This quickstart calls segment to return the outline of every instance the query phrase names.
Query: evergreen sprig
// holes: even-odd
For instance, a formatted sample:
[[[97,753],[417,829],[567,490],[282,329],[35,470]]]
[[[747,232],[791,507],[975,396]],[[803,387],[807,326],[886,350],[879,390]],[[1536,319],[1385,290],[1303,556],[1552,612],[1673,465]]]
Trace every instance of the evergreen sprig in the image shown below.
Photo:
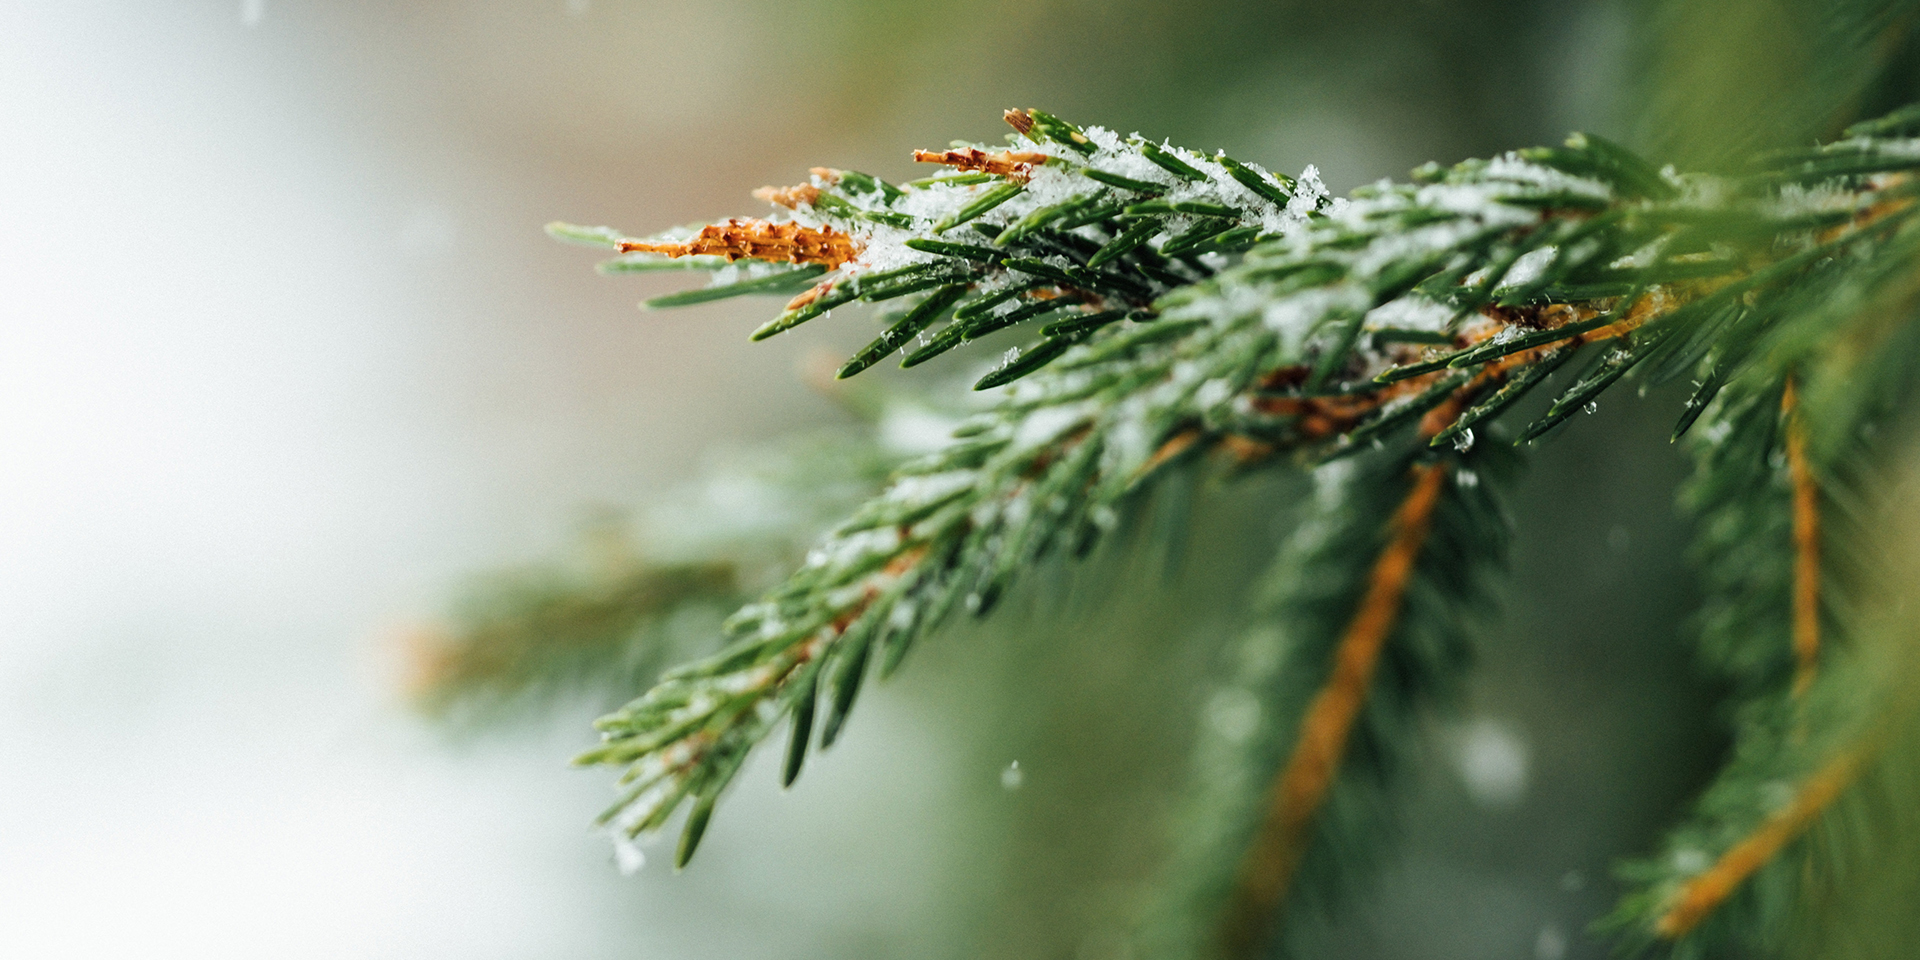
[[[755,744],[790,719],[785,780],[792,782],[813,742],[833,743],[868,673],[890,674],[913,644],[959,609],[984,615],[1020,571],[1053,552],[1079,553],[1117,524],[1127,498],[1170,463],[1214,450],[1241,467],[1360,458],[1349,477],[1294,546],[1269,616],[1285,626],[1281,655],[1246,678],[1259,732],[1213,749],[1251,773],[1201,788],[1195,808],[1219,817],[1182,861],[1206,866],[1168,881],[1183,919],[1165,952],[1250,956],[1272,942],[1273,920],[1318,890],[1378,818],[1382,785],[1414,713],[1448,687],[1465,644],[1461,618],[1503,552],[1493,423],[1533,389],[1555,382],[1552,400],[1516,434],[1522,444],[1550,436],[1619,382],[1696,381],[1675,430],[1703,450],[1693,499],[1706,517],[1701,557],[1718,596],[1705,623],[1706,649],[1737,678],[1740,752],[1664,861],[1648,868],[1617,922],[1641,941],[1693,950],[1721,910],[1799,882],[1784,859],[1873,763],[1873,721],[1839,707],[1846,645],[1854,563],[1834,548],[1842,511],[1871,487],[1845,482],[1911,371],[1920,245],[1914,214],[1920,126],[1911,110],[1854,129],[1833,145],[1760,155],[1730,174],[1677,174],[1599,137],[1439,168],[1328,199],[1311,168],[1295,181],[1232,160],[1072,125],[1039,111],[1009,111],[1011,143],[916,153],[957,171],[897,187],[861,173],[817,169],[806,185],[761,191],[781,213],[640,240],[602,228],[554,227],[555,234],[618,248],[611,270],[655,269],[692,261],[719,270],[714,286],[649,302],[658,305],[801,290],[756,340],[857,302],[903,301],[885,332],[839,371],[849,377],[899,350],[910,367],[994,332],[1040,320],[1040,336],[975,385],[1005,390],[942,448],[899,468],[886,490],[826,535],[794,576],[730,618],[721,652],[668,672],[652,691],[599,721],[603,742],[580,761],[622,767],[626,792],[607,818],[624,835],[656,829],[690,799],[677,862],[691,857],[719,796]]]
[[[1722,391],[1691,440],[1698,468],[1682,499],[1700,519],[1695,561],[1706,577],[1707,603],[1697,623],[1703,660],[1726,678],[1734,692],[1727,706],[1734,736],[1733,758],[1670,837],[1661,856],[1626,865],[1622,872],[1637,887],[1608,922],[1634,943],[1671,943],[1676,957],[1703,957],[1732,944],[1769,954],[1783,949],[1806,903],[1826,895],[1860,858],[1871,857],[1881,799],[1871,785],[1889,775],[1877,763],[1889,736],[1911,709],[1900,663],[1858,645],[1857,628],[1885,589],[1874,580],[1873,517],[1887,497],[1882,436],[1912,398],[1920,345],[1909,321],[1917,291],[1910,276],[1913,238],[1895,234],[1872,262],[1833,266],[1811,278],[1766,336],[1786,375],[1741,377]],[[1735,341],[1715,349],[1752,350]]]
[[[1517,474],[1519,456],[1504,443],[1482,443],[1465,452],[1405,446],[1322,468],[1306,521],[1296,530],[1265,580],[1248,629],[1227,649],[1232,671],[1206,700],[1187,808],[1180,817],[1176,855],[1139,941],[1144,956],[1155,958],[1253,954],[1266,945],[1284,915],[1287,947],[1311,954],[1315,918],[1328,915],[1373,856],[1398,773],[1418,744],[1421,715],[1453,695],[1472,656],[1472,624],[1486,612],[1512,527],[1501,500]]]
[[[779,223],[739,220],[637,241],[611,229],[554,224],[549,231],[564,239],[615,247],[626,255],[602,265],[608,271],[658,269],[690,262],[718,272],[708,287],[648,300],[648,307],[674,306],[749,294],[798,293],[781,313],[754,332],[755,340],[786,331],[846,304],[919,296],[916,307],[893,315],[888,330],[839,369],[839,377],[850,377],[913,342],[901,365],[917,366],[959,345],[1020,324],[1043,320],[1041,341],[1010,356],[978,386],[1000,386],[1037,369],[1106,325],[1130,326],[1155,319],[1154,303],[1170,291],[1213,275],[1224,254],[1240,253],[1305,221],[1328,196],[1311,167],[1298,181],[1219,155],[1212,158],[1095,128],[1083,131],[1040,111],[1008,111],[1010,149],[994,150],[978,145],[915,153],[915,159],[959,170],[898,186],[859,172],[815,167],[809,183],[755,192],[787,213]],[[790,261],[785,267],[730,265],[739,258]]]
[[[846,405],[874,422],[857,431],[821,430],[724,458],[709,467],[693,488],[661,494],[639,518],[600,517],[573,561],[494,573],[469,585],[446,626],[408,634],[409,694],[420,708],[445,719],[489,720],[560,693],[587,691],[624,700],[675,661],[709,653],[719,621],[792,568],[824,525],[874,494],[890,472],[913,454],[877,428],[892,423],[910,444],[925,442],[896,427],[923,421],[937,434],[953,423],[904,396],[880,393]]]

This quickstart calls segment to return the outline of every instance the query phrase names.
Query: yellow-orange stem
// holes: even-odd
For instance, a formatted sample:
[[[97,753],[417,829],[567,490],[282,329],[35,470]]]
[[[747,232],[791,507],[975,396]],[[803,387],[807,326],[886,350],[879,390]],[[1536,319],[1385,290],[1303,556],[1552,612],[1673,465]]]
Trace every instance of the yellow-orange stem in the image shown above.
[[[1796,665],[1792,690],[1796,696],[1804,694],[1816,676],[1821,644],[1819,612],[1821,581],[1819,490],[1807,452],[1804,422],[1799,413],[1795,381],[1790,377],[1786,382],[1782,398],[1782,408],[1786,423],[1786,454],[1792,485],[1792,532],[1795,556],[1792,601],[1792,638]]]
[[[1273,787],[1265,819],[1242,864],[1233,902],[1229,905],[1224,932],[1230,956],[1247,956],[1259,947],[1290,884],[1316,814],[1332,786],[1354,724],[1365,701],[1372,676],[1384,646],[1401,613],[1405,592],[1424,542],[1448,472],[1444,464],[1415,466],[1412,489],[1393,517],[1392,538],[1372,568],[1364,596],[1336,648],[1332,673],[1305,712],[1294,752]]]
[[[1189,428],[1178,433],[1171,437],[1160,446],[1137,471],[1137,477],[1145,477],[1193,447],[1202,437],[1202,431],[1197,428]]]
[[[861,249],[852,236],[829,227],[811,228],[792,222],[775,223],[748,219],[732,219],[723,223],[706,226],[697,235],[682,243],[660,243],[645,241],[625,241],[620,244],[621,252],[649,252],[675,258],[692,255],[723,256],[730,261],[742,258],[799,263],[817,263],[833,268],[852,260]]]
[[[1047,154],[1034,151],[999,151],[990,153],[977,148],[970,147],[938,151],[914,150],[912,157],[915,162],[942,164],[963,171],[975,171],[1005,176],[1024,181],[1030,177],[1033,167],[1045,164],[1050,158]]]
[[[1723,903],[1746,879],[1776,856],[1782,848],[1805,831],[1856,777],[1865,759],[1862,750],[1846,751],[1806,781],[1792,802],[1766,820],[1758,829],[1727,851],[1713,865],[1684,884],[1670,900],[1665,913],[1656,921],[1655,932],[1668,939],[1675,939],[1689,932]]]
[[[821,193],[820,189],[809,183],[785,187],[765,186],[752,191],[752,197],[788,209],[797,209],[803,206],[811,207],[818,199]]]

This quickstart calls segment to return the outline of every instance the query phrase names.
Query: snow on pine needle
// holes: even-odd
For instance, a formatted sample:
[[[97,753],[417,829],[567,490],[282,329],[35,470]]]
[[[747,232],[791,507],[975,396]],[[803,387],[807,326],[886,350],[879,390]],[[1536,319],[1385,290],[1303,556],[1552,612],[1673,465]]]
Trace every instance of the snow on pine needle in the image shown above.
[[[1038,332],[975,385],[998,391],[990,408],[961,423],[947,443],[900,467],[887,489],[826,535],[790,579],[727,621],[728,645],[712,657],[668,671],[654,689],[598,722],[604,741],[579,760],[623,768],[623,793],[605,821],[624,837],[657,829],[690,800],[678,861],[692,855],[719,796],[755,745],[789,720],[785,780],[792,782],[811,747],[834,742],[868,674],[888,675],[915,642],[958,611],[984,615],[1024,569],[1053,554],[1082,554],[1124,517],[1127,498],[1174,463],[1213,451],[1241,466],[1350,456],[1410,441],[1425,460],[1455,460],[1486,439],[1495,418],[1579,356],[1587,362],[1520,439],[1543,437],[1630,373],[1655,382],[1695,373],[1703,386],[1683,413],[1683,431],[1725,383],[1767,360],[1761,352],[1715,349],[1729,328],[1770,336],[1782,320],[1765,309],[1822,264],[1861,253],[1909,221],[1905,171],[1920,165],[1908,142],[1869,138],[1789,156],[1734,180],[1675,175],[1597,137],[1439,168],[1330,199],[1312,167],[1293,179],[1232,159],[1072,125],[1038,110],[1014,110],[1007,148],[976,144],[914,154],[944,171],[900,186],[857,172],[816,168],[806,183],[760,191],[776,213],[637,239],[606,228],[551,227],[553,234],[620,250],[603,270],[712,269],[715,284],[647,302],[656,308],[758,293],[790,298],[753,337],[766,338],[854,302],[882,304],[887,328],[838,371],[847,378],[898,352],[913,367],[990,334],[1021,326]]]

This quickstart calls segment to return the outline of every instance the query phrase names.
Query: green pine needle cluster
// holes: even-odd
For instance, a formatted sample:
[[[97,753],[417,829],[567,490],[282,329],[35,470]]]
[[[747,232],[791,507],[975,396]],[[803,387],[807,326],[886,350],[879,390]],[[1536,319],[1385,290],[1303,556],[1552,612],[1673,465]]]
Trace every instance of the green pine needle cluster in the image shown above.
[[[1704,657],[1729,677],[1736,754],[1661,854],[1627,869],[1638,886],[1609,923],[1627,944],[1704,957],[1731,945],[1770,951],[1787,941],[1793,906],[1830,880],[1835,830],[1873,834],[1861,804],[1903,702],[1853,640],[1874,594],[1871,516],[1888,495],[1875,458],[1911,401],[1920,277],[1920,108],[1907,108],[1818,147],[1756,153],[1720,173],[1679,173],[1596,136],[1441,168],[1331,198],[1311,167],[1296,177],[1027,110],[1008,111],[1009,141],[917,153],[951,171],[899,186],[855,172],[817,169],[807,184],[763,191],[776,213],[639,238],[609,229],[554,225],[555,236],[616,249],[604,271],[710,270],[710,285],[648,301],[659,308],[762,293],[792,298],[754,337],[765,338],[861,302],[880,305],[886,329],[838,369],[850,378],[886,359],[967,367],[987,401],[934,450],[894,461],[884,486],[814,543],[789,576],[726,618],[718,651],[667,670],[647,692],[598,721],[602,742],[578,759],[618,770],[623,793],[604,821],[625,839],[660,829],[688,805],[676,863],[686,865],[748,753],[782,732],[786,783],[841,733],[866,683],[894,673],[917,642],[957,615],[985,616],[1021,573],[1053,555],[1079,556],[1122,523],[1130,500],[1176,463],[1209,456],[1237,470],[1316,470],[1321,488],[1250,616],[1235,672],[1207,703],[1188,805],[1159,901],[1138,932],[1144,956],[1198,957],[1310,951],[1311,927],[1363,873],[1420,721],[1459,684],[1509,536],[1501,501],[1525,452],[1620,386],[1692,382],[1673,432],[1694,448],[1699,473],[1684,498],[1701,522],[1697,559],[1710,592],[1698,626]],[[994,361],[967,345],[1009,330],[1027,338]],[[520,639],[539,633],[537,612],[516,622]]]

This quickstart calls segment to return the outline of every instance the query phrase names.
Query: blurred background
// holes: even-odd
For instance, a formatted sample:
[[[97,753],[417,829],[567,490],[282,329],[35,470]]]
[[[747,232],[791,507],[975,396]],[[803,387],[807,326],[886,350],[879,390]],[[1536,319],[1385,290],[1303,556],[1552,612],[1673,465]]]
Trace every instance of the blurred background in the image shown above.
[[[836,319],[756,347],[744,339],[768,306],[742,300],[658,315],[633,310],[676,280],[595,277],[588,256],[542,236],[547,220],[614,224],[635,232],[759,209],[746,192],[826,164],[907,179],[909,149],[1001,136],[1000,110],[1023,105],[1294,171],[1313,162],[1336,192],[1416,166],[1548,141],[1580,128],[1646,142],[1639,98],[1652,22],[1640,5],[1542,0],[1440,2],[717,0],[702,5],[643,1],[29,0],[0,8],[0,815],[0,955],[37,958],[1018,957],[1124,960],[1124,922],[1158,855],[1204,679],[1248,583],[1275,549],[1297,484],[1279,477],[1203,491],[1186,547],[1146,563],[1126,548],[1013,598],[990,624],[948,631],[869,697],[845,739],[784,794],[763,755],[730,793],[694,867],[675,877],[661,860],[625,878],[588,822],[608,799],[608,772],[569,770],[564,760],[592,740],[586,698],[481,735],[445,730],[408,711],[394,637],[437,617],[473,573],[566,554],[595,517],[644,505],[724,452],[848,418],[795,373],[814,350],[847,351],[872,335],[865,319]],[[1620,397],[1538,458],[1524,503],[1514,586],[1460,717],[1441,726],[1382,886],[1346,919],[1340,956],[1561,960],[1606,953],[1583,929],[1612,902],[1611,861],[1650,849],[1659,825],[1699,784],[1722,743],[1676,623],[1691,597],[1670,490],[1686,467],[1665,441],[1672,404]],[[1796,76],[1788,57],[1739,88],[1733,116]],[[1726,39],[1768,52],[1796,37],[1791,17]]]

